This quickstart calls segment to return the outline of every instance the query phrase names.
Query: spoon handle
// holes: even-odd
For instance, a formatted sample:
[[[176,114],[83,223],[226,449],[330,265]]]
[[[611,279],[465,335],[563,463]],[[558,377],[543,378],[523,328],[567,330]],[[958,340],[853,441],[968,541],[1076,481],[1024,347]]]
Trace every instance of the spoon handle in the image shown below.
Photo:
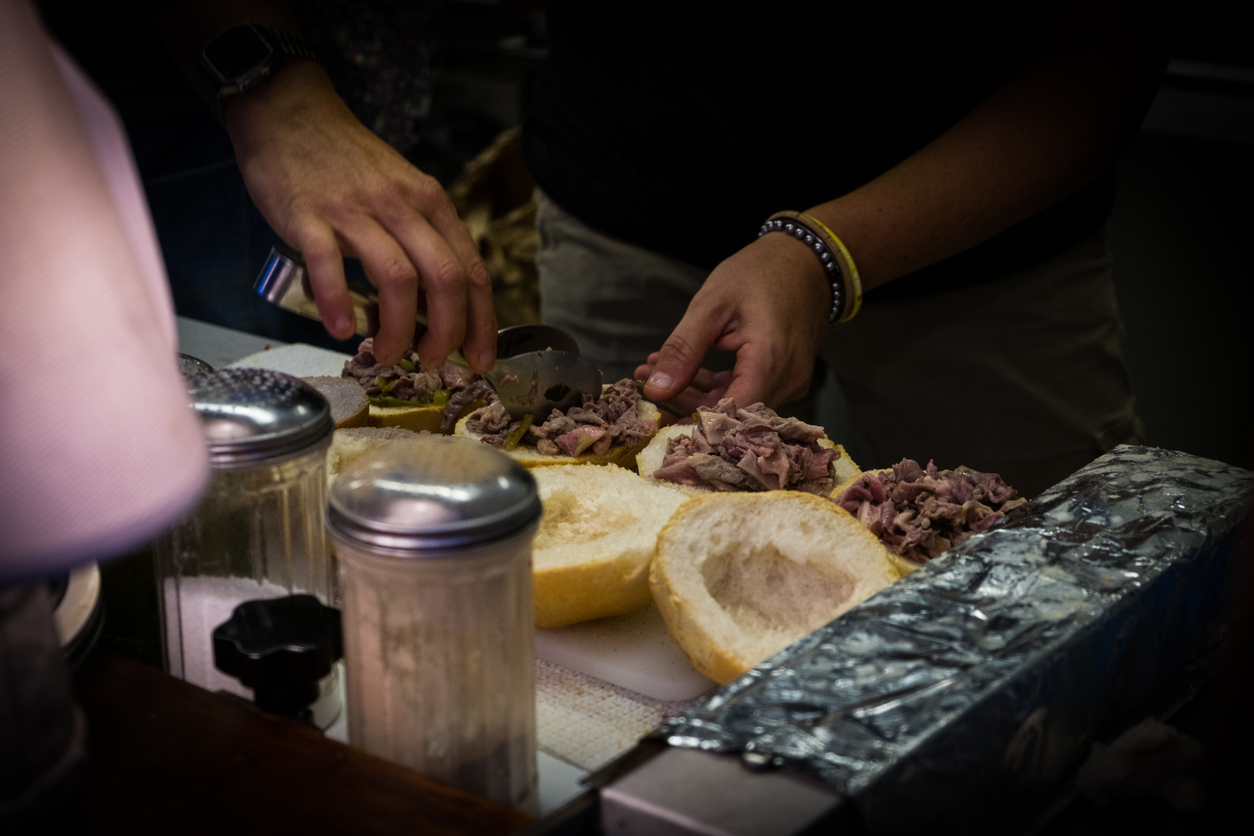
[[[299,252],[277,244],[272,249],[253,287],[254,292],[267,301],[293,313],[317,321],[322,321],[313,296],[305,264]],[[378,331],[378,298],[376,289],[358,282],[348,281],[349,296],[356,314],[357,335],[368,336]],[[415,336],[419,336],[428,329],[425,313],[418,311],[415,318],[417,325]],[[463,359],[458,365],[466,365]]]

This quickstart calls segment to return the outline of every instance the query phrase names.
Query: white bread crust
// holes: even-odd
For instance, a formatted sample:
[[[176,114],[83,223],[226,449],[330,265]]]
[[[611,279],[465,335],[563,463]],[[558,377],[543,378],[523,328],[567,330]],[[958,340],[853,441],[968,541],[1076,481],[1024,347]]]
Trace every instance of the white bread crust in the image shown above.
[[[753,493],[713,493],[688,499],[660,532],[650,574],[650,587],[655,601],[676,640],[697,670],[723,685],[892,583],[900,576],[883,545],[849,514],[825,498],[793,490]]]
[[[649,601],[648,569],[656,546],[657,534],[686,497],[616,465],[550,465],[533,471],[544,508],[533,549],[533,583],[537,627],[547,629],[633,611]]]

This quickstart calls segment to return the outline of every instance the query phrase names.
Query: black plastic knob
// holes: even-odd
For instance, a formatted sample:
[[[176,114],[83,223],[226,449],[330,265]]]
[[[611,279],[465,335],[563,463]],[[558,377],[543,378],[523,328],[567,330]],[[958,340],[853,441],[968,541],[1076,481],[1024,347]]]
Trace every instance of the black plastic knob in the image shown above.
[[[254,690],[256,704],[264,710],[309,722],[309,706],[319,697],[318,681],[329,674],[333,666],[343,655],[340,611],[324,605],[312,595],[301,594],[278,598],[245,601],[236,607],[230,619],[217,627],[212,634],[215,666]]]

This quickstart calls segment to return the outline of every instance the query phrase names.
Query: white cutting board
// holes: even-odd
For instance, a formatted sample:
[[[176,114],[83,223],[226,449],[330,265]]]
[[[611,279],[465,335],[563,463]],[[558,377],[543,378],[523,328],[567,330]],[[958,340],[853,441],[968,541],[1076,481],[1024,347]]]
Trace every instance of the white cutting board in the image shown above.
[[[536,631],[536,651],[538,658],[569,668],[658,700],[677,701],[692,699],[716,687],[716,683],[694,670],[687,658],[674,640],[657,608],[651,602],[646,606],[625,615],[581,623],[558,629]]]
[[[695,670],[673,639],[656,607],[651,603],[633,613],[552,630],[536,630],[536,650],[538,658],[585,674],[654,699],[666,701],[680,701],[695,698],[715,687],[715,683]],[[325,375],[338,376],[349,355],[303,344],[292,344],[265,350],[237,360],[230,366],[267,368],[300,377]]]
[[[230,367],[264,368],[298,377],[333,376],[339,377],[347,360],[351,359],[351,355],[300,343],[270,348],[244,357],[230,364]]]

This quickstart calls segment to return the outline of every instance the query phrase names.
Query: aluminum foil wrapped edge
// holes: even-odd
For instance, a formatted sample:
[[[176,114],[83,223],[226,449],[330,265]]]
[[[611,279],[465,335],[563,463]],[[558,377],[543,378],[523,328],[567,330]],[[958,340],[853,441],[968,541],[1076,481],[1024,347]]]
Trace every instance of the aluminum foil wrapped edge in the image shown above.
[[[793,645],[710,697],[671,719],[654,734],[673,746],[739,754],[752,766],[784,766],[818,778],[855,799],[869,824],[904,830],[965,809],[963,786],[978,782],[989,809],[986,825],[1008,823],[1008,808],[1038,800],[1086,754],[1094,733],[1143,696],[1161,671],[1195,658],[1221,639],[1223,589],[1230,552],[1254,491],[1254,473],[1222,463],[1155,448],[1118,446],[1010,515],[1000,527],[978,535]],[[911,805],[889,803],[908,787]]]

